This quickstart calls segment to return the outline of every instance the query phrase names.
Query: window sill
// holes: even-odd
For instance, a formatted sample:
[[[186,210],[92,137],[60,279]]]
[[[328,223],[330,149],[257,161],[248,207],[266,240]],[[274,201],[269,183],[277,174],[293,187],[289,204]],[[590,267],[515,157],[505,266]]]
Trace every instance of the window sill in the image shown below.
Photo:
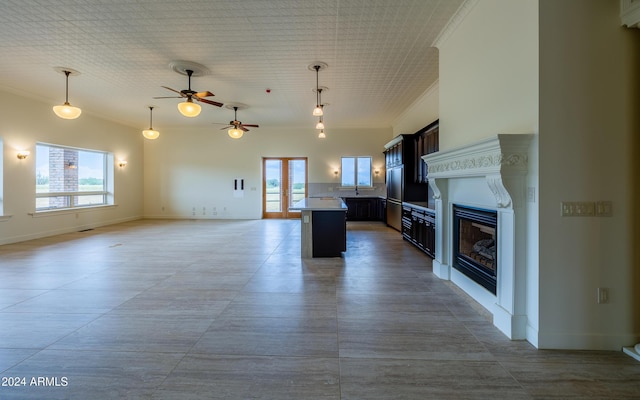
[[[13,215],[0,215],[0,222],[4,222],[9,220],[12,216]]]
[[[115,205],[98,205],[96,206],[88,206],[72,208],[59,209],[49,210],[44,210],[30,213],[28,214],[34,218],[54,216],[81,213],[90,212],[112,208],[118,207]]]

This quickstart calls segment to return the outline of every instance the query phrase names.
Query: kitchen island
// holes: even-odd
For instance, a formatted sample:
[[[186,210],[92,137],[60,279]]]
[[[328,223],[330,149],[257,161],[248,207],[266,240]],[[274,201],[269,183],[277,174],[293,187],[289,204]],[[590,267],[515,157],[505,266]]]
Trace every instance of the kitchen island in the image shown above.
[[[314,198],[312,197],[301,200],[288,209],[301,212],[301,258],[328,257],[340,257],[342,252],[346,251],[346,218],[347,206],[340,198],[324,197]]]

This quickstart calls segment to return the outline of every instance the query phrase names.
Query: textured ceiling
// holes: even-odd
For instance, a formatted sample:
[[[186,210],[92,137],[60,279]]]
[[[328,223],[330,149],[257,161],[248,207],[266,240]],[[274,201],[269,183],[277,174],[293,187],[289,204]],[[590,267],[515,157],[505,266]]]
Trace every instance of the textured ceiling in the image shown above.
[[[184,124],[207,126],[232,120],[233,111],[204,104],[199,118],[181,117],[176,106],[180,99],[153,99],[173,94],[160,86],[167,86],[180,90],[188,88],[187,77],[169,68],[172,61],[185,60],[205,65],[209,74],[192,78],[192,90],[214,92],[211,99],[223,103],[243,103],[249,107],[238,112],[238,119],[245,123],[266,126],[313,126],[316,119],[310,115],[315,103],[316,75],[307,66],[321,60],[329,66],[319,74],[319,85],[329,88],[322,93],[323,103],[327,103],[324,120],[327,127],[389,127],[400,114],[438,78],[438,53],[433,43],[464,0],[67,0],[1,0],[0,7],[0,88],[30,97],[36,96],[53,105],[64,102],[65,78],[54,68],[68,67],[81,73],[69,79],[69,102],[83,111],[135,127],[148,128],[149,106],[154,104],[154,128]]]

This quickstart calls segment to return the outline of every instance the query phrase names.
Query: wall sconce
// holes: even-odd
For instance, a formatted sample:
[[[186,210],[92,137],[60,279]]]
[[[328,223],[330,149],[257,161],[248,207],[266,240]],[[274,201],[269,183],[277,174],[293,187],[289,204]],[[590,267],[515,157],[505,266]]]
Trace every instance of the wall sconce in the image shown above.
[[[376,176],[378,176],[380,172],[379,168],[378,170],[377,168],[374,172]]]
[[[334,169],[334,175],[337,177],[339,173],[340,172],[336,169],[335,171]]]
[[[30,151],[19,151],[17,154],[17,158],[21,160],[23,160],[27,158],[30,154]]]
[[[118,161],[118,165],[120,168],[124,168],[127,164],[128,162],[125,160],[120,160]]]
[[[75,162],[71,161],[70,160],[67,164],[67,168],[70,169],[77,169],[77,164]]]

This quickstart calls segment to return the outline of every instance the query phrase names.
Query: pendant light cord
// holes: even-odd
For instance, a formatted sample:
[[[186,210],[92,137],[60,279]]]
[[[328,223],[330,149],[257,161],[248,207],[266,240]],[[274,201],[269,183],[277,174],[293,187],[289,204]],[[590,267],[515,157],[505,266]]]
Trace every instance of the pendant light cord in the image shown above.
[[[66,77],[66,89],[65,104],[69,104],[68,99],[68,78],[70,74],[70,71],[65,70],[64,72]]]

